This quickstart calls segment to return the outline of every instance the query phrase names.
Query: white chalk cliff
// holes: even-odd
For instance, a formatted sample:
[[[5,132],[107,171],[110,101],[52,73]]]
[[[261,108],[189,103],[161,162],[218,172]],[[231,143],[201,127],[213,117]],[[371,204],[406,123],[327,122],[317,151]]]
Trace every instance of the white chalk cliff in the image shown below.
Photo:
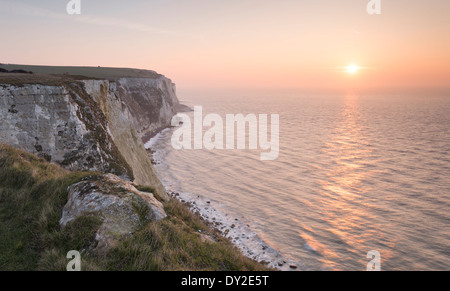
[[[160,198],[167,200],[167,195],[155,172],[144,146],[142,139],[160,129],[169,125],[179,103],[175,90],[175,85],[165,77],[155,73],[148,77],[143,78],[131,77],[122,77],[105,79],[91,78],[70,78],[62,77],[57,80],[39,82],[39,77],[33,76],[37,81],[31,81],[26,78],[15,80],[0,76],[0,143],[8,144],[36,154],[52,162],[57,163],[70,170],[89,170],[115,174],[122,178],[131,180],[140,185],[153,187]]]

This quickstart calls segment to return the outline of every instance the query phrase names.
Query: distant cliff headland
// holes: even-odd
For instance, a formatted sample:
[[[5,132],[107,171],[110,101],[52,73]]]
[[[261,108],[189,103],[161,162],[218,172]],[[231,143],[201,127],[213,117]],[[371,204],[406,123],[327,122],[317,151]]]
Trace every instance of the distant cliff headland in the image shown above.
[[[0,65],[0,202],[0,229],[2,236],[0,246],[0,268],[4,270],[60,270],[65,268],[66,253],[72,249],[83,253],[85,269],[118,270],[262,270],[266,267],[243,256],[232,244],[176,200],[170,198],[156,174],[143,142],[160,129],[168,126],[175,113],[186,108],[177,99],[175,84],[169,79],[153,71],[119,68]]]

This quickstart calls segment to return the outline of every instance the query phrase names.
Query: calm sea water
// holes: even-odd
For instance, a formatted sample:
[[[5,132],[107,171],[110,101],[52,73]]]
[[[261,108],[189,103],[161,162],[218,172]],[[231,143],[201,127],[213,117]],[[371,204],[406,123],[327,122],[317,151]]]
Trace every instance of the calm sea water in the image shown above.
[[[365,270],[368,262],[367,253],[372,250],[380,251],[383,270],[450,270],[450,96],[442,95],[413,96],[409,95],[350,95],[334,96],[300,95],[211,94],[181,96],[186,105],[203,105],[204,113],[232,114],[243,113],[276,113],[280,115],[280,155],[277,161],[259,161],[260,151],[208,150],[176,151],[170,145],[171,131],[164,133],[154,145],[161,163],[156,168],[164,183],[174,189],[207,197],[220,206],[221,210],[243,218],[260,237],[282,254],[302,263],[312,270]]]

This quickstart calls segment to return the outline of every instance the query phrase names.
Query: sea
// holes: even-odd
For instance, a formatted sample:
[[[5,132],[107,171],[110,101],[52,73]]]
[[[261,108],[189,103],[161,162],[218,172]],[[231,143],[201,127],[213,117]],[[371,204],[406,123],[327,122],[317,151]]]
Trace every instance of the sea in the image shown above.
[[[344,93],[258,92],[189,92],[178,94],[183,103],[191,107],[202,106],[203,115],[214,113],[224,117],[228,114],[279,114],[279,157],[272,161],[260,160],[261,150],[174,149],[171,139],[176,128],[166,129],[145,145],[155,151],[156,170],[165,187],[183,201],[190,202],[194,209],[216,226],[250,257],[260,260],[272,261],[272,266],[285,270],[340,270],[363,271],[373,266],[372,250],[379,254],[378,261],[380,270],[450,270],[450,94],[441,92],[427,93]]]

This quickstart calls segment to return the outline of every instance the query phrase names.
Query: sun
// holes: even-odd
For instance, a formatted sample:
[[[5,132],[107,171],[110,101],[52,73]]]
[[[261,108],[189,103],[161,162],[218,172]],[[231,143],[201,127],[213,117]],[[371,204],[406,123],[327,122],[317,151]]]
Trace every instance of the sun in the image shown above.
[[[346,68],[346,72],[350,74],[354,74],[358,73],[358,72],[360,69],[360,67],[356,65],[352,64],[350,66],[349,64]]]

